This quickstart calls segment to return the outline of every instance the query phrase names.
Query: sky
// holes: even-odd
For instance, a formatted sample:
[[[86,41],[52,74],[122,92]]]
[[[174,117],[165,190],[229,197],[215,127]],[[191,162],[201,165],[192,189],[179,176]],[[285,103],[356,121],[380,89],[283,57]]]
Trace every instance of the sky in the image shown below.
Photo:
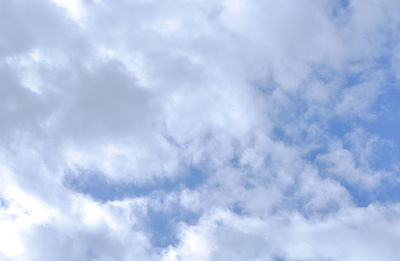
[[[397,261],[400,255],[400,14],[400,0],[135,0],[0,0],[0,261],[131,261],[243,261]]]

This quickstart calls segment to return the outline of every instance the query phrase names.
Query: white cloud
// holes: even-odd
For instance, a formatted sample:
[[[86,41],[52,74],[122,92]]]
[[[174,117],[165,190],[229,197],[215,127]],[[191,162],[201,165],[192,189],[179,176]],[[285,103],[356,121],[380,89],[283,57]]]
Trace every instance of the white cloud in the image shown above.
[[[0,258],[4,260],[189,260],[329,260],[395,260],[399,253],[396,246],[399,206],[378,199],[364,208],[359,206],[348,186],[353,186],[372,197],[383,181],[395,182],[394,168],[380,169],[373,164],[377,153],[376,147],[390,142],[364,130],[361,121],[379,118],[374,107],[381,94],[389,92],[399,66],[395,57],[398,49],[399,3],[389,0],[350,1],[347,7],[341,6],[343,1],[300,0],[296,2],[247,0],[223,1],[195,0],[142,1],[90,1],[36,0],[28,2],[5,0],[0,11],[0,180]],[[112,201],[98,202],[92,193],[65,187],[65,175],[71,175],[85,183],[93,182],[84,173],[103,176],[110,188],[132,190]],[[173,233],[174,242],[166,246],[157,246],[154,239],[158,228],[162,233]],[[349,126],[348,130],[339,130],[330,125],[333,120]],[[152,224],[153,212],[162,217],[158,224]]]
[[[181,234],[181,244],[175,248],[171,248],[165,256],[173,256],[177,259],[170,258],[165,260],[274,260],[274,258],[282,258],[288,260],[369,260],[384,258],[393,261],[398,253],[393,240],[399,236],[399,231],[393,228],[398,226],[397,221],[399,205],[386,206],[372,206],[362,209],[347,209],[325,219],[307,220],[298,214],[289,214],[283,213],[270,219],[264,220],[253,217],[238,216],[223,210],[217,210],[207,215],[194,227],[183,227]],[[193,240],[202,240],[198,247],[191,248]],[[207,248],[198,254],[199,247]]]

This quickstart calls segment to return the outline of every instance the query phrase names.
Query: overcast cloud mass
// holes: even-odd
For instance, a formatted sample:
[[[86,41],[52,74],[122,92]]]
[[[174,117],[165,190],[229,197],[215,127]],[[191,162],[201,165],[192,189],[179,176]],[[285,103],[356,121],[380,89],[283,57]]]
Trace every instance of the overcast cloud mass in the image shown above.
[[[122,261],[126,260],[183,261],[398,261],[400,255],[400,1],[395,0],[21,0],[0,0],[0,261]]]

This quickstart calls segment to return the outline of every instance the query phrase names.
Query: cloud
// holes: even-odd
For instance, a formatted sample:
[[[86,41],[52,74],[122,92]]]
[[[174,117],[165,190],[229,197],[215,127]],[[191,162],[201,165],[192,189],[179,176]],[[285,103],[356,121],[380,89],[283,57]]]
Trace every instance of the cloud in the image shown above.
[[[391,229],[397,226],[398,205],[390,206],[372,206],[362,209],[346,209],[326,219],[315,219],[307,220],[300,214],[296,213],[288,214],[282,213],[266,220],[253,217],[238,216],[228,211],[219,209],[209,212],[196,226],[182,227],[180,234],[182,238],[182,244],[174,248],[172,247],[165,253],[164,260],[244,260],[344,260],[348,260],[384,258],[391,260],[396,256],[395,241],[400,231]]]
[[[201,0],[191,1],[171,0],[160,2],[144,0],[126,1],[64,1],[36,0],[28,2],[5,0],[0,10],[0,182],[0,260],[265,260],[395,260],[398,255],[396,246],[398,211],[398,159],[391,149],[399,144],[386,136],[386,129],[370,127],[388,116],[381,111],[394,109],[393,104],[386,104],[381,97],[395,96],[397,90],[399,5],[396,1],[325,1],[303,0],[294,3],[278,0],[269,2],[254,0],[216,1]]]

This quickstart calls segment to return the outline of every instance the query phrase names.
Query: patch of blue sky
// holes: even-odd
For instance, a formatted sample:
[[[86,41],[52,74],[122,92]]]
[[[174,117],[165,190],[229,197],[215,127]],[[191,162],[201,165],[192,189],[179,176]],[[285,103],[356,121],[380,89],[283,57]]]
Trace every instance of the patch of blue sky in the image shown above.
[[[331,0],[329,1],[329,5],[327,5],[327,8],[329,8],[329,10],[328,14],[333,18],[342,18],[343,13],[347,12],[350,8],[350,0]],[[339,19],[339,22],[341,22],[341,19]]]
[[[147,215],[147,219],[146,226],[150,229],[151,235],[150,239],[153,246],[161,248],[167,247],[171,245],[176,246],[179,242],[177,230],[180,222],[190,225],[194,225],[198,220],[200,216],[198,213],[191,212],[181,207],[181,206],[177,204],[171,207],[167,210],[162,210],[151,208],[148,209]]]
[[[342,7],[343,8],[347,8],[349,5],[350,1],[348,0],[339,0]]]
[[[353,201],[356,206],[361,207],[365,207],[372,203],[394,203],[400,201],[400,176],[397,172],[393,172],[389,175],[383,176],[381,178],[373,188],[369,188],[362,185],[356,182],[350,182],[339,176],[332,176],[326,170],[324,165],[317,162],[315,162],[315,166],[318,166],[319,169],[319,173],[322,178],[333,178],[343,186],[351,196]],[[367,172],[362,175],[369,175]]]
[[[347,135],[357,129],[361,129],[371,135],[379,137],[378,143],[374,144],[372,155],[368,162],[369,167],[375,171],[386,171],[393,175],[383,179],[379,185],[373,190],[368,190],[359,185],[346,183],[344,180],[337,179],[348,190],[357,206],[366,206],[374,202],[396,202],[400,201],[400,189],[398,168],[400,163],[400,137],[399,133],[400,125],[400,89],[397,85],[395,77],[388,72],[385,76],[383,91],[377,98],[374,104],[371,106],[370,111],[374,116],[373,118],[349,117],[336,116],[328,119],[324,126],[324,119],[312,118],[307,120],[311,122],[320,120],[319,124],[324,130],[327,137],[334,138],[341,140],[345,149],[351,150],[351,143],[345,140]],[[307,143],[307,134],[301,132],[296,136],[292,136],[285,132],[285,128],[276,127],[274,131],[274,138],[288,144]],[[343,88],[348,88],[366,81],[364,73],[353,73],[348,75],[343,81]],[[321,140],[321,146],[311,150],[305,155],[305,159],[318,166],[315,156],[326,153],[328,144]],[[287,115],[285,120],[296,122],[295,116],[297,117],[301,115],[303,106],[301,101],[296,102],[296,111]],[[382,57],[376,59],[376,69],[390,71],[389,59]],[[321,81],[330,81],[329,74],[323,73]]]
[[[90,248],[87,250],[86,257],[87,255],[87,260],[90,261],[96,261],[98,257],[97,256],[94,251]]]
[[[245,213],[244,209],[242,205],[243,204],[238,203],[234,203],[230,209],[231,211],[237,215],[244,215]]]
[[[400,125],[400,88],[391,88],[391,90],[381,95],[374,106],[374,110],[377,111],[376,119],[372,121],[368,121],[360,122],[366,129],[373,133],[376,133],[380,137],[394,142],[398,148],[400,144],[400,137],[399,133]]]
[[[388,51],[372,60],[370,69],[366,71],[365,70],[348,73],[341,82],[341,88],[344,89],[350,88],[356,85],[368,82],[368,78],[372,72],[382,72],[383,78],[380,88],[381,92],[377,97],[369,112],[373,117],[361,118],[363,117],[345,117],[338,115],[334,117],[327,119],[326,130],[327,135],[341,139],[353,130],[357,128],[361,128],[373,135],[377,135],[380,139],[392,142],[392,146],[381,146],[381,150],[375,153],[376,159],[371,161],[371,166],[386,169],[392,165],[387,163],[390,162],[400,161],[400,137],[398,130],[400,126],[400,90],[396,76],[392,73],[391,64],[390,51],[393,44],[389,37],[384,45]],[[334,73],[327,68],[320,73],[316,69],[315,77],[322,82],[327,83],[333,79]],[[323,119],[307,119],[311,122],[314,120],[320,121],[323,128]],[[278,132],[278,137],[280,136],[285,140],[289,139]],[[367,61],[354,61],[354,66],[361,62],[364,63]],[[311,153],[311,159],[319,151]]]
[[[342,186],[344,186],[351,195],[354,203],[359,207],[365,207],[370,204],[377,203],[395,203],[400,201],[400,183],[389,179],[383,179],[377,187],[372,190],[365,189],[359,186],[353,184],[349,184],[345,182],[342,182]]]
[[[8,203],[6,199],[0,197],[0,208],[7,208],[8,207]]]
[[[206,178],[206,172],[194,167],[190,167],[183,173],[175,178],[161,178],[153,180],[153,181],[141,184],[133,183],[115,183],[102,173],[88,170],[81,170],[79,174],[67,174],[64,179],[64,184],[66,187],[81,193],[89,195],[94,199],[103,202],[116,200],[120,200],[131,197],[140,197],[148,195],[154,192],[160,191],[169,192],[177,190],[183,187],[189,189],[193,189],[205,182]]]
[[[392,170],[395,165],[400,163],[400,137],[399,133],[400,125],[400,89],[391,89],[389,92],[382,94],[372,108],[376,116],[374,119],[364,119],[360,118],[346,119],[335,117],[328,122],[329,135],[341,139],[347,134],[358,128],[365,130],[369,134],[379,137],[379,142],[374,146],[373,157],[370,159],[369,164],[373,169]],[[345,149],[346,147],[346,143],[344,143]]]
[[[86,171],[82,171],[81,175],[66,175],[64,181],[65,186],[73,190],[90,196],[95,200],[102,202],[117,200],[121,200],[125,198],[148,196],[153,193],[179,191],[181,188],[194,189],[204,183],[206,179],[205,173],[197,168],[192,167],[180,176],[174,179],[162,179],[156,180],[150,183],[140,184],[129,183],[125,184],[112,182],[102,173]],[[167,208],[160,209],[149,206],[146,219],[146,225],[149,229],[151,236],[151,241],[153,246],[161,248],[176,244],[178,242],[176,230],[180,221],[189,224],[194,224],[199,218],[198,214],[184,209],[177,203]]]

